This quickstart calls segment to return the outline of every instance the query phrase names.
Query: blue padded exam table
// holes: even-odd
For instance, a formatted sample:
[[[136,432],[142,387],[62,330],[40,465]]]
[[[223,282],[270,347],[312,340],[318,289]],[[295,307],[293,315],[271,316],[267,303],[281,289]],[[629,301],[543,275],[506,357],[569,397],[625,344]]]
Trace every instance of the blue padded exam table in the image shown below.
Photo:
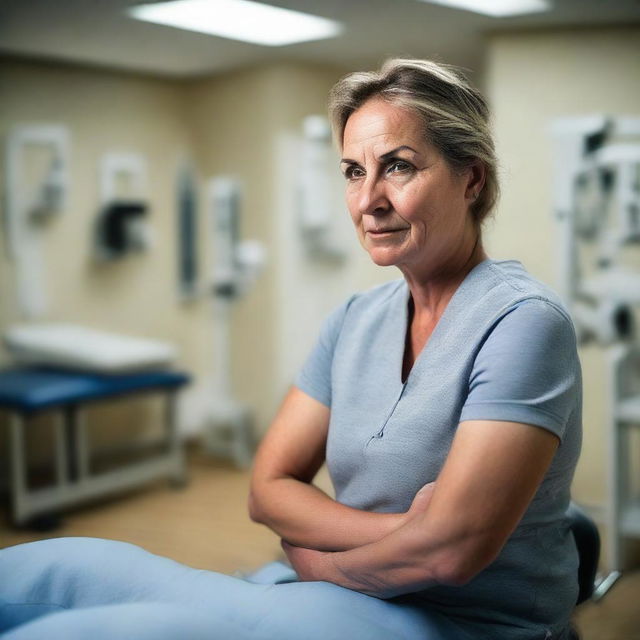
[[[29,368],[0,369],[0,408],[9,412],[12,518],[15,524],[23,524],[35,516],[54,513],[66,506],[111,493],[134,487],[153,479],[166,476],[178,482],[184,482],[185,472],[182,446],[177,433],[175,414],[176,391],[189,382],[187,374],[170,371],[150,371],[121,374],[99,374],[48,368]],[[92,474],[87,429],[83,414],[83,407],[91,402],[149,393],[162,393],[166,400],[166,409],[163,442],[160,452],[142,460],[133,461],[116,469],[96,474]],[[28,485],[26,455],[25,432],[30,417],[45,411],[55,411],[55,482],[52,486],[30,489]]]

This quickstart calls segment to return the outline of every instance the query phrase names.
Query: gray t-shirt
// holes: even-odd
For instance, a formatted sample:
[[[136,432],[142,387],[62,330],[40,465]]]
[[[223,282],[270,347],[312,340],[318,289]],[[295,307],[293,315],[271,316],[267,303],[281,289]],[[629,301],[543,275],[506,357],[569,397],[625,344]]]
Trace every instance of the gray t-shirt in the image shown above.
[[[570,499],[570,487],[581,444],[581,374],[573,325],[557,296],[547,286],[531,277],[519,262],[486,260],[476,266],[459,286],[404,383],[401,376],[408,317],[409,289],[402,279],[351,297],[329,317],[313,350],[295,382],[297,387],[332,409],[327,446],[327,463],[338,501],[353,507],[376,512],[405,512],[419,488],[438,477],[460,421],[486,419],[525,423],[551,431],[561,442],[550,467],[529,508],[497,559],[464,587],[436,586],[401,598],[416,603],[426,603],[469,625],[475,638],[510,638],[558,637],[566,627],[577,596],[577,554],[564,514]]]

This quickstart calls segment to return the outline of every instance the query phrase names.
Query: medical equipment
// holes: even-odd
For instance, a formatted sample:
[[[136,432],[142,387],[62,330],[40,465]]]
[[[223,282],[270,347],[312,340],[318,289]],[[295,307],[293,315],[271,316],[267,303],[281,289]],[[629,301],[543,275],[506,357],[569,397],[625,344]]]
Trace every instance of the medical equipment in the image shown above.
[[[554,192],[554,211],[560,227],[561,293],[572,315],[580,343],[594,341],[607,348],[607,388],[609,401],[608,528],[609,561],[613,572],[608,578],[611,585],[615,580],[623,563],[622,542],[624,537],[640,537],[640,502],[632,496],[630,477],[629,428],[640,426],[640,351],[635,322],[640,303],[640,263],[638,256],[640,245],[640,118],[594,116],[578,118],[563,118],[554,122],[552,130],[555,145]]]
[[[185,482],[185,470],[182,444],[178,434],[175,413],[177,391],[189,381],[189,377],[182,373],[167,371],[156,371],[114,374],[104,374],[33,368],[16,368],[0,371],[0,408],[10,413],[9,423],[11,506],[13,523],[20,525],[40,516],[55,513],[64,507],[138,486],[155,478],[168,477],[178,483]],[[144,459],[135,459],[115,469],[101,472],[93,468],[96,455],[91,450],[84,408],[93,402],[150,393],[164,395],[166,404],[164,431],[160,448],[155,448]],[[53,484],[42,487],[29,487],[28,477],[26,432],[31,417],[46,411],[55,411],[55,445],[51,453],[54,459],[55,475]]]
[[[215,256],[212,277],[213,282],[214,350],[214,384],[211,408],[205,431],[205,445],[210,453],[230,456],[239,467],[246,467],[251,463],[253,450],[252,416],[249,408],[233,397],[231,382],[230,329],[232,303],[250,290],[264,265],[266,256],[263,245],[256,241],[239,242],[239,216],[240,188],[238,182],[228,176],[210,179],[208,186],[208,200],[212,215]]]
[[[197,200],[194,173],[190,166],[185,162],[181,166],[178,172],[177,187],[177,227],[178,253],[178,284],[180,297],[184,301],[195,298],[198,292],[198,246],[197,241],[198,237]]]
[[[151,231],[147,219],[148,210],[147,199],[147,180],[146,162],[143,156],[133,153],[117,153],[109,152],[102,157],[100,168],[100,208],[95,227],[95,256],[101,261],[116,259],[133,252],[139,252],[151,247]]]
[[[176,423],[175,394],[190,379],[184,374],[163,369],[175,359],[176,351],[171,345],[150,340],[116,335],[69,324],[31,323],[10,327],[3,336],[8,352],[19,366],[0,371],[0,408],[9,412],[10,478],[13,520],[17,525],[56,511],[66,506],[139,485],[154,478],[167,476],[181,483],[184,479],[183,450]],[[28,320],[40,319],[47,311],[40,232],[45,222],[65,208],[68,190],[68,134],[64,126],[18,126],[10,131],[6,146],[7,196],[6,214],[8,247],[16,269],[19,313]],[[137,458],[114,471],[100,472],[94,465],[97,453],[89,448],[89,435],[82,411],[87,403],[129,395],[161,392],[166,399],[165,435],[143,459]],[[101,207],[96,236],[98,253],[101,259],[110,259],[149,246],[149,233],[145,222],[146,169],[143,157],[133,154],[106,154],[101,163]],[[32,415],[51,410],[55,412],[55,444],[51,452],[55,465],[55,482],[43,488],[30,487],[27,463],[27,430]],[[39,175],[33,170],[38,159],[41,165]]]
[[[168,476],[176,481],[184,481],[183,452],[175,417],[175,392],[190,380],[187,375],[166,369],[177,356],[173,345],[157,341],[109,333],[69,324],[36,324],[11,326],[4,334],[4,342],[10,355],[19,366],[0,371],[0,407],[10,412],[10,445],[12,505],[14,522],[21,525],[32,518],[56,512],[63,507],[141,484],[154,478]],[[89,403],[131,394],[160,393],[166,396],[165,434],[160,451],[153,449],[145,459],[134,459],[114,471],[93,474],[89,436],[82,409]],[[41,489],[31,489],[28,485],[26,437],[30,417],[45,411],[55,411],[55,446],[54,450],[55,484]]]
[[[332,177],[337,171],[337,162],[331,144],[331,131],[329,122],[324,116],[312,115],[303,119],[303,137],[300,150],[301,158],[298,189],[299,195],[299,217],[302,239],[310,257],[316,259],[337,262],[343,261],[346,257],[346,252],[342,247],[342,239],[338,238],[333,228],[335,193]]]
[[[26,318],[37,318],[42,316],[47,310],[46,281],[42,255],[42,232],[47,222],[63,211],[67,205],[69,186],[69,133],[63,125],[19,125],[9,131],[6,143],[6,212],[5,219],[9,253],[15,265],[17,300],[19,314]],[[34,165],[41,160],[39,174],[34,177]]]
[[[555,122],[552,130],[555,142],[554,207],[560,226],[561,294],[569,306],[581,341],[596,339],[603,345],[633,337],[633,308],[640,303],[640,280],[636,269],[625,264],[624,248],[640,242],[640,118],[623,118],[588,117],[575,119],[561,119]],[[639,138],[637,143],[616,141],[625,138]]]

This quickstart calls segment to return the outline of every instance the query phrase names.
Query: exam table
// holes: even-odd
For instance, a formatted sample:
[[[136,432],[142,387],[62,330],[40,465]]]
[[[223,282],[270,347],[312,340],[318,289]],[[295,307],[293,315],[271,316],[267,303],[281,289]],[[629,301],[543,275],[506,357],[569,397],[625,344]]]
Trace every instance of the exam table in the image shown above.
[[[177,391],[189,382],[189,375],[171,370],[155,370],[120,373],[98,373],[34,366],[20,366],[0,370],[0,410],[9,413],[9,438],[11,517],[14,524],[23,525],[35,518],[57,513],[65,507],[138,486],[156,478],[167,477],[179,483],[184,481],[185,470],[182,446],[178,436],[175,412]],[[85,410],[93,402],[108,400],[124,400],[139,394],[161,394],[165,400],[163,442],[159,451],[141,460],[136,460],[102,473],[93,471]],[[54,412],[55,445],[52,453],[55,469],[55,479],[52,486],[29,488],[27,463],[26,434],[31,418],[45,411]]]

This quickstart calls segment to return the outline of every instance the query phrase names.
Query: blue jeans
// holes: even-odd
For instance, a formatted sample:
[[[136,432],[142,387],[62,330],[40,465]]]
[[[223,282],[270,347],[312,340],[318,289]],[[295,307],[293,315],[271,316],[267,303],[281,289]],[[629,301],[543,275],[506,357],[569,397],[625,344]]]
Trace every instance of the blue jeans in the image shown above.
[[[283,584],[257,584],[209,571],[194,569],[127,543],[91,538],[58,538],[0,549],[0,634],[3,640],[272,640],[390,640],[395,639],[468,640],[469,636],[443,616],[420,607],[381,600],[325,582],[295,582]]]

